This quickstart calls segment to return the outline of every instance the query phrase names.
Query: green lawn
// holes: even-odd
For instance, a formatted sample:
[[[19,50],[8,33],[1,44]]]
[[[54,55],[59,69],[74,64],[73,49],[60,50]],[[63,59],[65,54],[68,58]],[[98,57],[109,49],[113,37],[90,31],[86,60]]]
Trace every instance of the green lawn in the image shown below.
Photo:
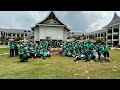
[[[17,57],[11,57],[10,59],[9,55],[0,55],[0,79],[116,79],[120,78],[120,50],[111,50],[110,53],[111,62],[92,62],[94,61],[89,62],[85,62],[79,61],[75,62],[72,60],[74,60],[73,58],[58,56],[53,56],[44,60],[42,58],[38,59],[31,59],[27,62],[22,63],[18,63],[19,58]],[[0,49],[0,54],[5,53],[9,53],[9,50],[7,49]]]

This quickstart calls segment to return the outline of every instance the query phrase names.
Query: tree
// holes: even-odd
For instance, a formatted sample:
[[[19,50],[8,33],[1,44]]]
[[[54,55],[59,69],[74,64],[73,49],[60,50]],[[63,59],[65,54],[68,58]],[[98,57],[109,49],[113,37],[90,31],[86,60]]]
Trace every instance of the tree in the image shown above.
[[[96,39],[96,43],[104,43],[104,40],[102,39]]]
[[[1,44],[3,44],[5,40],[5,35],[2,35],[2,37],[0,37]]]
[[[18,35],[15,39],[15,41],[23,40],[23,38],[19,36]]]
[[[46,36],[46,41],[51,41],[51,37],[50,36]]]

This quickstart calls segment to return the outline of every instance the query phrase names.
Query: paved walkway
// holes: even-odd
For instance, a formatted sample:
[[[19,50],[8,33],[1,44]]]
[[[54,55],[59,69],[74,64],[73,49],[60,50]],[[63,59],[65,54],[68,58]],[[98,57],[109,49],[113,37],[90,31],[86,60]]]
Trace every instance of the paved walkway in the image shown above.
[[[0,54],[1,55],[8,55],[10,53],[2,53],[4,54]]]

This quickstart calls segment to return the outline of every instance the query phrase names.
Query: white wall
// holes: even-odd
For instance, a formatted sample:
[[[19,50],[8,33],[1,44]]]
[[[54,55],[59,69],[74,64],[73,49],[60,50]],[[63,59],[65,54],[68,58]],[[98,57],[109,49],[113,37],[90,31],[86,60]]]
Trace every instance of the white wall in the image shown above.
[[[68,32],[65,28],[64,30],[64,38],[63,36],[64,39],[62,40],[67,41],[67,34]]]
[[[39,32],[38,28],[34,28],[34,41],[39,41]]]
[[[63,27],[47,26],[40,26],[39,29],[39,39],[46,39],[46,36],[50,36],[52,38],[50,39],[63,40]]]

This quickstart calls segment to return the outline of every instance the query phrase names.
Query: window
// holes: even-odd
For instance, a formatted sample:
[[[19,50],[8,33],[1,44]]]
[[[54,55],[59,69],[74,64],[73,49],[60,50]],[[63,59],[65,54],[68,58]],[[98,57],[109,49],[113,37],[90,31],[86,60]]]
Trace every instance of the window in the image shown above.
[[[108,33],[112,33],[112,30],[110,29],[108,29]]]
[[[27,34],[24,35],[27,36]]]
[[[100,37],[100,34],[98,34],[98,37]]]
[[[15,33],[13,33],[14,38],[15,37]]]
[[[19,36],[19,34],[16,35]]]
[[[97,38],[97,33],[96,36]]]
[[[120,37],[118,35],[114,35],[113,38],[114,39],[118,39]]]
[[[101,37],[103,37],[103,33],[102,32]]]
[[[11,36],[11,33],[9,33],[8,36]]]
[[[119,32],[119,29],[114,29],[113,33],[114,32]]]
[[[108,34],[107,39],[112,39],[112,37],[113,36],[109,35]]]
[[[23,37],[23,34],[21,34],[21,37]]]

